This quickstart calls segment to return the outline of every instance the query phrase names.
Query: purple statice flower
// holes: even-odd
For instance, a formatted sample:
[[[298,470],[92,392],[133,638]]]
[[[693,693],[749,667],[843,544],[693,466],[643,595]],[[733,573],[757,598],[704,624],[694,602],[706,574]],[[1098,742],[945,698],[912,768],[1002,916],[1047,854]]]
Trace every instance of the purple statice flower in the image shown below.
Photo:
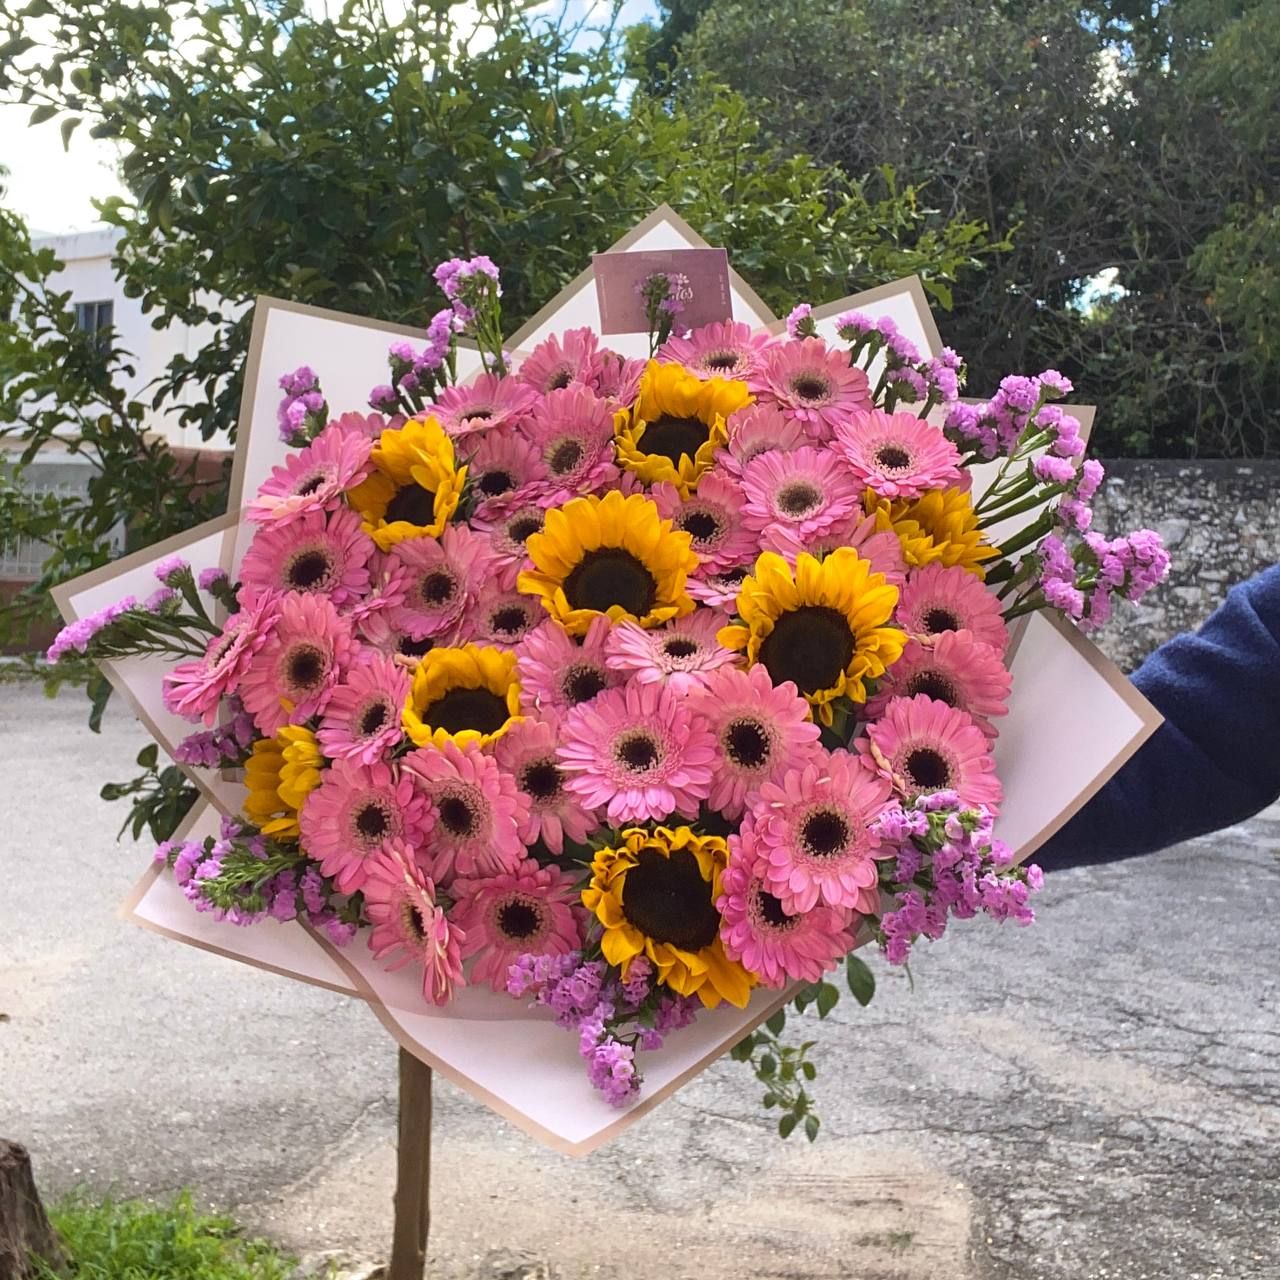
[[[701,1002],[695,997],[674,995],[661,999],[657,1007],[655,1017],[655,1029],[662,1034],[681,1029],[695,1022]]]
[[[149,613],[159,613],[167,605],[178,598],[178,592],[167,586],[162,586],[153,591],[142,604],[142,608]]]
[[[399,384],[400,388],[404,393],[412,395],[418,390],[421,384],[418,374],[412,368],[400,378]]]
[[[940,357],[924,363],[921,371],[930,393],[936,401],[948,405],[957,400],[959,393],[959,379],[956,369],[943,363]]]
[[[1094,459],[1086,459],[1081,465],[1079,478],[1076,487],[1076,497],[1085,502],[1090,501],[1096,494],[1105,475],[1105,471],[1101,463]]]
[[[611,1105],[618,1107],[627,1105],[638,1093],[641,1079],[635,1067],[634,1048],[615,1039],[606,1039],[591,1049],[590,1053],[586,1055],[589,1081]]]
[[[865,313],[857,311],[848,311],[836,316],[835,324],[838,335],[842,340],[849,342],[862,337],[876,330],[876,321]]]
[[[792,309],[786,318],[786,329],[789,336],[792,340],[815,335],[816,327],[812,317],[812,306],[808,303],[800,303]]]
[[[386,413],[394,413],[399,407],[398,395],[395,388],[386,384],[380,384],[372,389],[368,398],[368,405],[376,411]]]
[[[886,386],[892,387],[898,399],[906,403],[922,402],[928,398],[929,388],[925,377],[914,368],[907,365],[887,372],[885,378]]]
[[[406,340],[401,339],[391,344],[389,348],[389,357],[394,367],[397,363],[407,368],[415,363],[416,355],[412,345]]]
[[[185,577],[190,575],[191,569],[190,563],[176,554],[165,557],[153,569],[156,580],[166,587],[177,587]]]
[[[46,652],[46,662],[55,663],[66,653],[71,651],[85,653],[94,637],[124,614],[139,607],[136,597],[130,595],[68,625],[61,630]]]
[[[986,460],[994,459],[998,451],[999,441],[994,427],[982,411],[985,406],[955,402],[948,410],[944,423],[944,431],[959,448],[977,448],[980,457]]]
[[[314,372],[308,366],[303,366],[280,379],[280,388],[286,392],[279,405],[277,415],[280,438],[286,443],[294,447],[304,445],[324,427],[327,417],[327,405],[319,387],[319,382]]]
[[[304,365],[291,372],[281,376],[278,384],[281,390],[285,391],[289,397],[296,397],[319,386],[319,379],[311,368]]]
[[[628,968],[626,980],[622,984],[622,992],[625,1003],[633,1008],[640,1006],[652,991],[652,983],[653,967],[645,957],[639,956],[632,959]]]
[[[1073,389],[1073,384],[1067,377],[1056,370],[1049,369],[1044,371],[1038,375],[1038,381],[1044,389],[1054,396],[1059,397],[1069,394]]]
[[[1036,457],[1033,463],[1033,470],[1036,477],[1043,482],[1051,484],[1069,485],[1076,476],[1076,469],[1069,459],[1059,457],[1051,453],[1045,453]]]
[[[327,905],[327,898],[322,877],[314,867],[309,867],[302,873],[299,888],[305,908],[311,917],[321,916]]]
[[[890,364],[914,365],[920,363],[921,358],[918,348],[894,326],[892,332],[886,332],[882,326],[887,319],[883,317],[877,326],[885,338]]]
[[[501,297],[500,272],[491,259],[482,254],[467,260],[455,258],[440,264],[433,273],[436,282],[450,302],[456,320],[464,326],[469,325],[475,320],[478,308],[490,298]]]
[[[207,593],[212,593],[229,585],[230,581],[228,573],[220,567],[214,566],[202,570],[198,576],[197,583],[200,589]]]
[[[999,385],[999,390],[1002,401],[1010,408],[1025,413],[1030,413],[1036,406],[1040,398],[1040,388],[1035,379],[1017,375],[1011,375],[1002,379]]]

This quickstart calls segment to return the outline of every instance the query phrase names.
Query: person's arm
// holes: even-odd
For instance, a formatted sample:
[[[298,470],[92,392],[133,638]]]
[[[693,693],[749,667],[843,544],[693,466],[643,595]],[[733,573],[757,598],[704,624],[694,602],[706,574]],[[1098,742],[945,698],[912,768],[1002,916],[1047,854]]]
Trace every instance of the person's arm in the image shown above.
[[[1165,722],[1100,792],[1032,858],[1047,870],[1116,860],[1154,851],[1244,820],[1280,797],[1280,564],[1233,589],[1198,632],[1179,636],[1159,648],[1134,675],[1134,683],[1165,717]]]

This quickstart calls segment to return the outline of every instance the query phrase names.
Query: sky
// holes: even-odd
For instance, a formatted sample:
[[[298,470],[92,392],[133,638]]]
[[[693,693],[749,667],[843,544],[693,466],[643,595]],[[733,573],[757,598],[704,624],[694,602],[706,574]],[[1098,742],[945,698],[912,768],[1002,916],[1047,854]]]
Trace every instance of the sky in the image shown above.
[[[57,119],[31,128],[27,124],[31,108],[0,105],[0,166],[9,171],[3,203],[23,217],[32,233],[63,233],[91,228],[98,220],[91,200],[125,193],[116,173],[118,154],[115,143],[90,138],[84,125],[73,133],[69,150],[64,152]],[[656,14],[654,0],[625,0],[620,20],[625,24],[639,22]],[[606,0],[569,0],[570,17],[577,17],[594,5],[599,14],[608,10]],[[314,0],[313,8],[323,9],[323,0]],[[548,4],[547,9],[557,9],[559,4]],[[392,8],[396,0],[389,0],[388,9]]]

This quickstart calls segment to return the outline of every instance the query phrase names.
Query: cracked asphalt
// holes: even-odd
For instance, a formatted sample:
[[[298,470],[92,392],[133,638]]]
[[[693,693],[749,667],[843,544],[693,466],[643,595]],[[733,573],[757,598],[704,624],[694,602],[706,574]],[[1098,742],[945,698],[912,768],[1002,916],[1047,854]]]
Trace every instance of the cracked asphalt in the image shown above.
[[[506,1277],[816,1280],[843,1276],[869,1280],[1274,1280],[1280,1276],[1280,991],[1273,930],[1280,908],[1280,807],[1234,829],[1137,862],[1052,876],[1032,930],[962,925],[914,963],[914,987],[879,964],[880,991],[867,1011],[846,1000],[821,1027],[823,1132],[816,1146],[774,1138],[746,1069],[723,1061],[601,1153],[577,1162],[549,1153],[444,1082],[437,1085],[432,1275],[453,1280]],[[0,1134],[28,1144],[46,1196],[77,1186],[157,1197],[183,1187],[306,1255],[378,1260],[390,1235],[396,1052],[362,1004],[233,964],[122,925],[114,909],[147,860],[147,849],[112,843],[122,812],[96,798],[101,782],[126,778],[144,732],[115,706],[100,737],[88,734],[78,695],[48,702],[31,686],[0,685],[0,869]]]

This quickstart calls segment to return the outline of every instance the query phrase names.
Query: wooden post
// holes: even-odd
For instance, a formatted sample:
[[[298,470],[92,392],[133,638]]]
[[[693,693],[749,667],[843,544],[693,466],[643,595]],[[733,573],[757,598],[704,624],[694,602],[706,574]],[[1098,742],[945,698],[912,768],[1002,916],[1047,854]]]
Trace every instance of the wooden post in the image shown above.
[[[430,1215],[430,1158],[432,1103],[432,1073],[431,1068],[402,1048],[399,1052],[399,1100],[397,1174],[394,1198],[394,1232],[387,1280],[424,1280]]]
[[[5,1280],[25,1280],[36,1273],[36,1259],[55,1272],[63,1272],[66,1263],[60,1243],[47,1217],[35,1185],[29,1156],[24,1146],[0,1138],[0,1276]]]

